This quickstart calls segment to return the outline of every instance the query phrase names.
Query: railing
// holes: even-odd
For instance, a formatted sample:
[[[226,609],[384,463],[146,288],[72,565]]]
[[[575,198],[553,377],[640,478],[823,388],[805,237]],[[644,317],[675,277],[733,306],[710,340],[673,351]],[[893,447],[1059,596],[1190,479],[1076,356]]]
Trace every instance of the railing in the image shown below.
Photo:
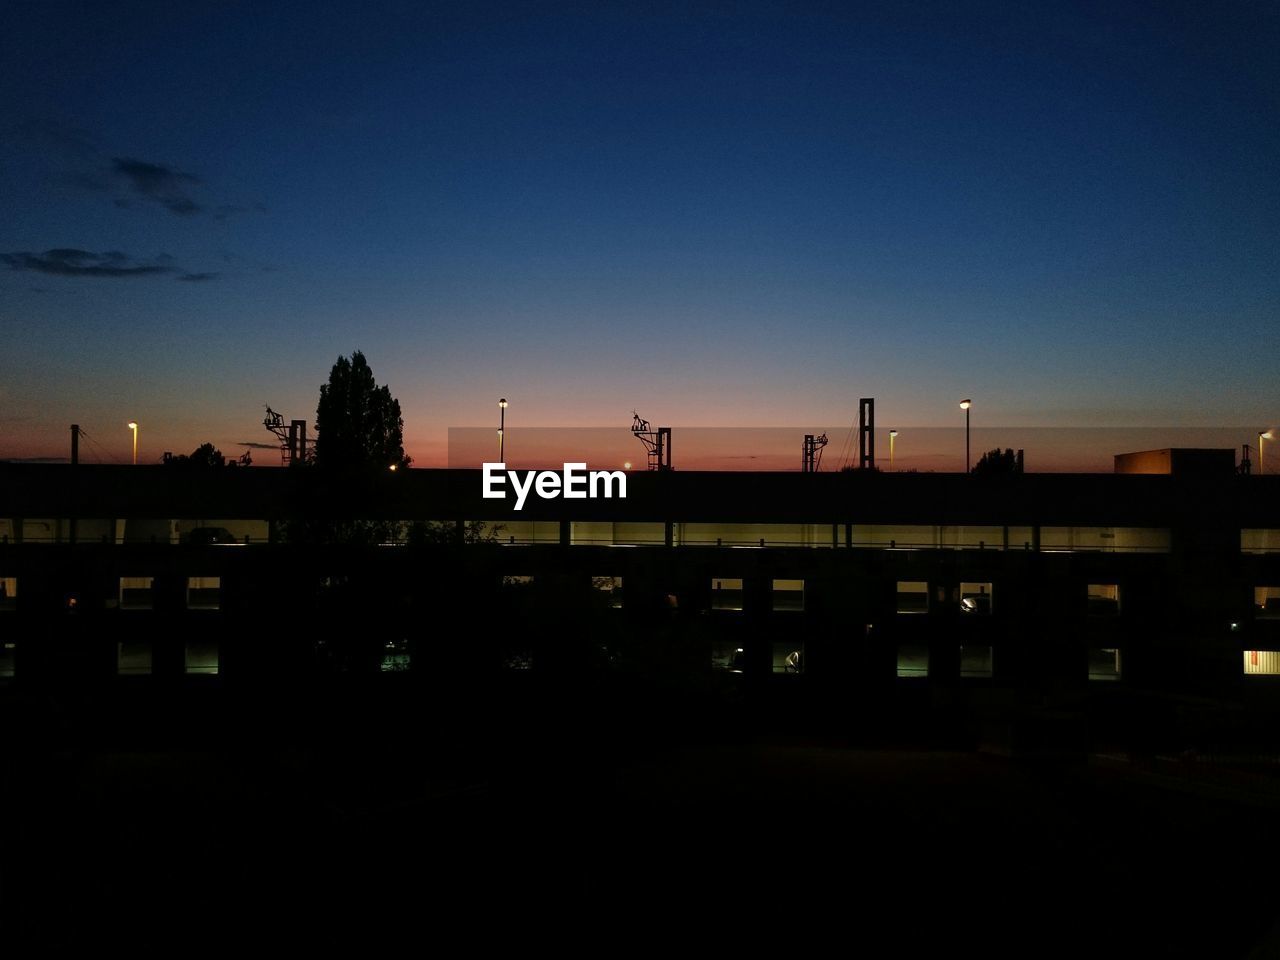
[[[674,547],[737,549],[839,549],[909,551],[1033,552],[1037,547],[1029,540],[1010,540],[1007,546],[1000,540],[947,541],[939,538],[923,539],[900,539],[892,537],[863,538],[847,540],[839,528],[835,537],[794,538],[758,537],[747,538],[707,537],[692,538],[680,533],[677,524],[671,541]],[[132,546],[155,545],[231,548],[290,542],[284,539],[246,534],[232,539],[191,541],[186,535],[134,538],[105,535],[97,537],[77,536],[75,545],[115,545]],[[1168,554],[1171,547],[1167,541],[1162,543],[1068,545],[1059,543],[1041,543],[1038,552],[1045,554]],[[469,531],[464,535],[464,543],[509,546],[560,545],[559,533],[526,535],[499,530]],[[570,545],[605,547],[662,547],[666,545],[665,535],[658,533],[651,536],[595,537],[571,536]],[[67,528],[25,535],[19,540],[0,534],[0,545],[72,545]],[[375,545],[383,547],[403,547],[417,542],[417,534],[406,525],[404,531],[394,531]],[[1256,547],[1245,550],[1251,553],[1280,553],[1280,548]],[[437,533],[434,542],[450,542],[452,536]]]

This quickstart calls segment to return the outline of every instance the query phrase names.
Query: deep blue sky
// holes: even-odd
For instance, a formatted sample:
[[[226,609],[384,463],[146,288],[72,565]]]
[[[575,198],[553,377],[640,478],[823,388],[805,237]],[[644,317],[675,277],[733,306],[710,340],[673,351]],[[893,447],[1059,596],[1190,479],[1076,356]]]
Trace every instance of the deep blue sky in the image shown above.
[[[263,441],[261,404],[313,420],[318,389],[335,357],[360,348],[403,405],[409,451],[423,464],[442,458],[446,426],[486,423],[500,394],[511,397],[510,424],[628,424],[633,406],[656,423],[821,425],[854,419],[859,396],[876,396],[881,424],[954,424],[964,395],[985,424],[1271,424],[1280,419],[1276,350],[1280,299],[1280,6],[1259,3],[1171,4],[396,5],[366,4],[9,4],[0,9],[0,457],[64,453],[66,424],[78,420],[106,447],[126,456],[129,418],[143,423],[144,460],[210,439],[231,453],[239,440]]]

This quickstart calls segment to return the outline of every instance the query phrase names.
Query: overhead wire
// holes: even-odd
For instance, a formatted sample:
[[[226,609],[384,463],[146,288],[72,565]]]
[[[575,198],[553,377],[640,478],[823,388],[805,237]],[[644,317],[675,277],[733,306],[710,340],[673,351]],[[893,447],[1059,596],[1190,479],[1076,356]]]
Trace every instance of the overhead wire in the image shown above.
[[[98,462],[104,462],[103,458],[112,463],[119,464],[121,461],[107,450],[92,437],[82,428],[80,430],[80,437],[88,442],[94,449],[99,457]]]

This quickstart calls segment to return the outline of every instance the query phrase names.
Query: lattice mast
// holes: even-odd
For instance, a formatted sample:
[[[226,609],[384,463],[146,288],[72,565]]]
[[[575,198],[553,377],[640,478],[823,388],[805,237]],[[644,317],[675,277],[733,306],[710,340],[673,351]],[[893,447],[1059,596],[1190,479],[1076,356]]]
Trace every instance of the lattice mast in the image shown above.
[[[647,469],[651,471],[671,471],[671,427],[652,428],[649,422],[633,411],[632,433],[644,444],[647,454]]]
[[[283,415],[272,410],[271,406],[266,406],[266,416],[263,422],[264,427],[276,436],[280,443],[282,464],[287,466],[304,464],[312,458],[314,450],[314,440],[307,437],[307,420],[292,420],[286,425]]]
[[[820,468],[823,448],[828,444],[828,435],[824,434],[817,436],[810,434],[804,436],[802,452],[802,472],[809,473],[817,472]]]

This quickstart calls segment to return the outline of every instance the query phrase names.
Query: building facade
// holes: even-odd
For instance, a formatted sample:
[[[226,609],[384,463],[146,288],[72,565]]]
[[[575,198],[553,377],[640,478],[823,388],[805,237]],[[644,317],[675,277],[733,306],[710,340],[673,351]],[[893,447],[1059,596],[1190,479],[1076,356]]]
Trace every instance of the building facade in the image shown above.
[[[17,685],[118,676],[219,676],[223,682],[323,668],[365,673],[459,670],[575,670],[586,664],[625,666],[659,645],[672,670],[766,678],[792,675],[828,689],[925,685],[1096,688],[1110,684],[1193,693],[1263,686],[1280,672],[1280,477],[1239,476],[1221,468],[1160,474],[974,476],[866,473],[632,473],[626,499],[529,499],[522,510],[481,496],[480,471],[415,470],[340,478],[309,469],[0,465],[0,676]]]

